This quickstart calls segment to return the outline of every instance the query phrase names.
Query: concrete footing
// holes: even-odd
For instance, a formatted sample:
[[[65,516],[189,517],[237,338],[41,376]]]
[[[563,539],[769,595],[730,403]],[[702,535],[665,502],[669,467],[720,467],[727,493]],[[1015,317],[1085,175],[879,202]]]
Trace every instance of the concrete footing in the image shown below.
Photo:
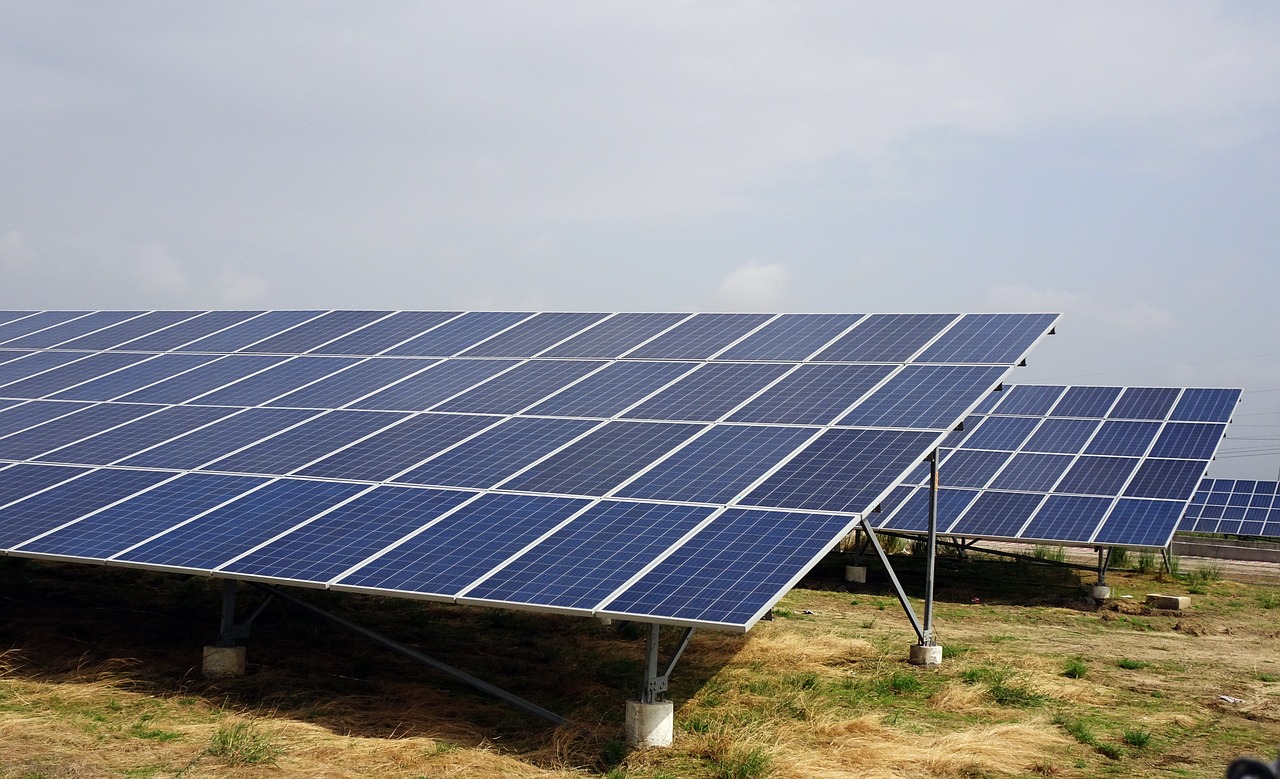
[[[673,739],[673,702],[644,703],[629,700],[626,704],[625,723],[625,739],[628,746],[634,749],[663,748],[671,746]]]
[[[1111,598],[1111,587],[1104,585],[1093,585],[1088,588],[1088,595],[1092,600],[1103,601]]]
[[[1157,594],[1147,594],[1145,600],[1145,604],[1153,608],[1168,610],[1183,610],[1189,608],[1191,599],[1187,596],[1173,596]]]
[[[230,647],[207,646],[203,647],[202,674],[207,678],[232,678],[244,676],[246,672],[246,648],[242,646]]]
[[[943,646],[936,645],[924,646],[919,644],[910,646],[909,662],[910,664],[928,667],[941,665]]]
[[[867,571],[867,566],[862,566],[846,565],[844,577],[846,582],[864,584],[866,583]]]

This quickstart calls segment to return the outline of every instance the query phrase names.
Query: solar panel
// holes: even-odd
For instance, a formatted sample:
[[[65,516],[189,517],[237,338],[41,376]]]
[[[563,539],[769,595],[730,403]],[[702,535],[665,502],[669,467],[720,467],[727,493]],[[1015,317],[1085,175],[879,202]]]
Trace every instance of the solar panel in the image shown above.
[[[671,623],[746,629],[959,423],[1053,325],[1053,315],[736,314],[503,312],[245,311],[241,312],[0,312],[0,338],[39,350],[0,351],[0,528],[6,553],[548,611],[622,614]],[[1204,395],[1171,407],[1191,417],[1151,446],[1204,446],[1213,437],[1196,410],[1221,413],[1222,397]],[[1047,481],[1056,455],[1030,452],[1019,473]],[[1134,501],[1152,501],[1145,478],[1134,483]],[[1117,431],[1115,447],[1135,446],[1132,431]],[[1134,395],[1137,409],[1163,401]]]
[[[1280,538],[1280,498],[1276,495],[1280,488],[1280,483],[1273,481],[1218,479],[1205,478],[1201,481],[1180,522],[1179,531]]]

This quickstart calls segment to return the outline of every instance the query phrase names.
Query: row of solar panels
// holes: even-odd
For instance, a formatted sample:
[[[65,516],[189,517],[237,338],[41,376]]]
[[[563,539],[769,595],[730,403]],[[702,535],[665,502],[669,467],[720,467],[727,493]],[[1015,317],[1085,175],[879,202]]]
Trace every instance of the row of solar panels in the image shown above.
[[[313,311],[99,312],[44,311],[40,312],[0,312],[0,348],[205,352],[209,353],[318,354],[368,356],[607,359],[853,362],[1005,364],[1016,362],[1057,317],[1049,314],[752,314]]]
[[[1280,538],[1280,482],[1270,481],[1220,479],[1205,479],[1199,485],[1179,529],[1185,532],[1211,533],[1272,538]]]

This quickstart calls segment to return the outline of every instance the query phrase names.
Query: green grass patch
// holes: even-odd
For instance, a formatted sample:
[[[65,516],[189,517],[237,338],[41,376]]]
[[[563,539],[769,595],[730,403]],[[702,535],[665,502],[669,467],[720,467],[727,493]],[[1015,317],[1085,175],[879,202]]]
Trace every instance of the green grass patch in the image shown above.
[[[732,749],[710,760],[713,778],[718,779],[761,779],[772,774],[771,758],[759,749],[752,749]]]
[[[1148,667],[1149,663],[1139,660],[1128,658],[1123,658],[1117,661],[1117,666],[1126,670],[1139,670]]]
[[[1152,734],[1148,731],[1140,729],[1131,729],[1125,731],[1122,735],[1122,740],[1127,744],[1133,747],[1140,748],[1146,748],[1149,744],[1151,740]]]
[[[1077,679],[1084,678],[1088,671],[1088,667],[1084,660],[1079,658],[1072,658],[1066,661],[1062,675],[1070,678]]]
[[[274,737],[252,722],[236,722],[220,726],[213,736],[205,754],[219,759],[229,765],[248,765],[275,764],[282,750],[275,742]]]
[[[1266,610],[1271,610],[1280,607],[1280,595],[1270,592],[1260,594],[1258,600],[1260,607]]]

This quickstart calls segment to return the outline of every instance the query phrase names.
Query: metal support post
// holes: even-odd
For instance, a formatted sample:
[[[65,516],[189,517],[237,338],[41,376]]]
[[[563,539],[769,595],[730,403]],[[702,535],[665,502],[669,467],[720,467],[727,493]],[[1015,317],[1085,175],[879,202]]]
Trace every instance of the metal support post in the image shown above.
[[[862,526],[869,540],[886,572],[889,577],[905,613],[922,646],[926,639],[922,625],[913,610],[906,594],[888,558],[864,514],[861,519]]]
[[[925,593],[923,627],[921,633],[921,646],[934,646],[933,627],[933,608],[936,565],[939,476],[939,461],[938,452],[936,449],[927,457],[930,464],[930,484],[925,582]]]
[[[238,581],[234,579],[223,579],[222,608],[219,632],[215,646],[222,647],[233,647],[237,645],[237,640],[250,636],[251,624],[264,610],[271,601],[273,596],[269,595],[242,621],[237,624],[235,617],[237,602],[237,589]]]
[[[658,674],[660,627],[659,623],[651,623],[646,642],[646,656],[644,685],[641,691],[640,702],[646,704],[656,703],[664,699],[668,690],[670,677],[681,655],[689,643],[694,631],[692,627],[686,629],[662,673]]]
[[[1112,550],[1110,548],[1098,547],[1098,575],[1097,586],[1106,586],[1106,573],[1110,562]]]
[[[1173,567],[1172,556],[1170,547],[1167,546],[1161,549],[1162,558],[1164,563],[1166,572],[1171,576],[1173,576]]]

